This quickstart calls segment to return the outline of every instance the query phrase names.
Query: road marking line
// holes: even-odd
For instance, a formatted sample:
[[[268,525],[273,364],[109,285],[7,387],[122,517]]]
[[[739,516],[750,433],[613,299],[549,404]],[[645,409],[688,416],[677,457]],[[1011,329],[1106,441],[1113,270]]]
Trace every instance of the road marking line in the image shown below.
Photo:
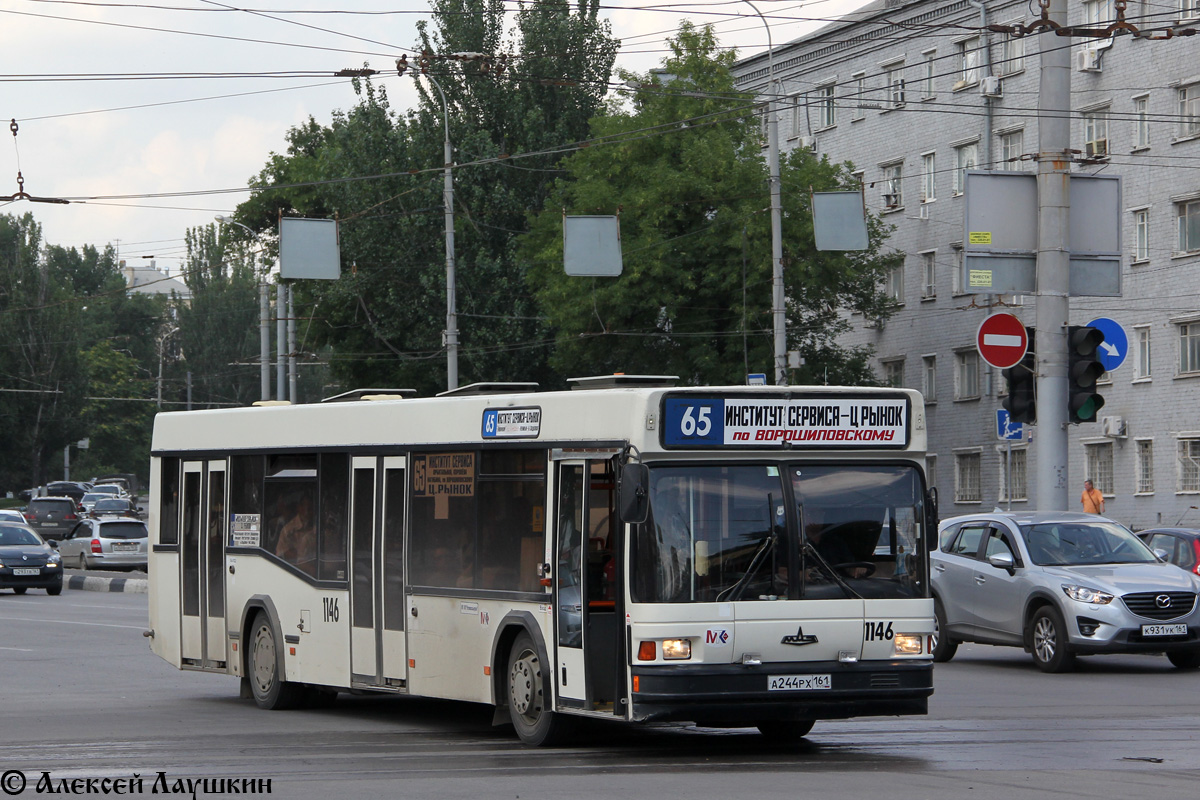
[[[30,649],[23,648],[9,647],[0,647],[0,650],[12,651],[23,652],[34,652],[34,650]]]
[[[22,621],[42,624],[47,623],[70,624],[89,626],[123,628],[137,630],[144,630],[146,626],[136,626],[113,624],[84,622],[68,620],[36,619],[27,618],[5,617],[5,621]]]

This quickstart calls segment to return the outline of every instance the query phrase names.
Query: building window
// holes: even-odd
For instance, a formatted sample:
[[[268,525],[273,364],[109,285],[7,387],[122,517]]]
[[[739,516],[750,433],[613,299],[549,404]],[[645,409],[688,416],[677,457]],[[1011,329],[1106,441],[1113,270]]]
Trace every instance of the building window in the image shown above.
[[[1024,70],[1023,60],[1025,51],[1024,44],[1024,39],[1010,34],[1001,41],[1001,60],[999,66],[999,74],[1004,75],[1012,74]]]
[[[1133,212],[1135,227],[1135,247],[1133,257],[1134,263],[1148,261],[1150,252],[1149,223],[1149,209],[1141,209]]]
[[[1179,373],[1184,374],[1200,372],[1200,322],[1179,324],[1180,334],[1180,350]]]
[[[1178,237],[1178,252],[1185,253],[1200,250],[1200,200],[1177,203]]]
[[[1150,130],[1148,114],[1149,97],[1146,95],[1133,98],[1133,110],[1134,122],[1133,149],[1139,149],[1149,147],[1150,143]]]
[[[1108,27],[1115,19],[1115,14],[1113,6],[1113,0],[1085,0],[1084,5],[1085,19],[1088,27]]]
[[[922,155],[922,189],[921,202],[929,202],[936,199],[935,189],[936,181],[936,158],[935,153],[927,153]]]
[[[922,293],[923,299],[931,299],[935,298],[937,293],[936,282],[936,252],[930,252],[920,253],[922,261],[923,284]]]
[[[1027,452],[1025,448],[1001,451],[1000,456],[1002,465],[1001,476],[1000,499],[1007,501],[1022,501],[1028,499],[1027,486]]]
[[[976,169],[978,161],[978,142],[974,142],[955,148],[956,158],[956,165],[954,173],[953,188],[954,195],[961,195],[965,189],[966,170]]]
[[[788,97],[786,102],[790,105],[790,137],[794,138],[800,136],[805,133],[804,117],[805,105],[798,94],[793,94]]]
[[[821,128],[831,127],[836,125],[836,107],[835,86],[832,84],[826,86],[818,87],[816,91],[818,100],[819,123]]]
[[[924,62],[923,66],[924,70],[922,84],[922,93],[924,98],[933,98],[935,94],[934,80],[936,72],[936,51],[932,50],[924,53]]]
[[[889,103],[891,107],[899,107],[905,105],[905,92],[904,65],[902,61],[901,63],[891,65],[886,68],[886,76],[889,94]]]
[[[926,456],[926,481],[928,487],[937,487],[937,457],[934,453]]]
[[[888,361],[882,362],[883,376],[885,385],[895,388],[900,388],[904,386],[904,360],[902,359]]]
[[[956,353],[956,363],[955,400],[977,399],[980,395],[979,382],[979,354],[975,349],[960,351]]]
[[[1200,135],[1200,84],[1194,84],[1179,88],[1179,111],[1181,123],[1180,135],[1184,137]]]
[[[1108,442],[1085,445],[1086,466],[1085,475],[1102,494],[1109,495],[1114,494],[1113,475],[1113,442]]]
[[[1021,171],[1024,165],[1021,159],[1024,151],[1023,130],[1016,130],[1000,135],[1003,162],[1003,169],[1010,171]]]
[[[885,208],[890,209],[898,209],[903,207],[902,183],[903,173],[903,162],[897,162],[883,167],[884,179],[883,196]]]
[[[1200,18],[1200,0],[1180,0],[1180,21],[1191,21]]]
[[[852,118],[857,120],[864,117],[864,110],[866,106],[866,79],[865,74],[859,72],[854,78],[854,82],[855,98],[853,106]]]
[[[981,37],[971,37],[956,44],[959,68],[959,80],[955,88],[959,88],[978,83],[982,76],[981,65]]]
[[[1143,380],[1151,378],[1151,342],[1149,326],[1139,326],[1134,328],[1135,338],[1135,343],[1133,351],[1133,362],[1134,380]]]
[[[1136,442],[1137,448],[1137,494],[1149,494],[1154,492],[1153,455],[1153,440],[1139,440]]]
[[[955,502],[961,503],[972,502],[979,502],[981,498],[981,453],[961,453],[955,455]]]
[[[926,403],[932,403],[936,402],[937,396],[937,379],[936,356],[923,356],[922,390]]]
[[[898,303],[904,304],[904,272],[903,263],[888,272],[886,280],[885,292],[888,297]]]
[[[1085,156],[1090,157],[1103,157],[1109,155],[1108,138],[1108,107],[1084,113],[1084,128]]]
[[[1194,438],[1186,439],[1180,438],[1178,442],[1178,492],[1195,492],[1200,491],[1200,439]]]

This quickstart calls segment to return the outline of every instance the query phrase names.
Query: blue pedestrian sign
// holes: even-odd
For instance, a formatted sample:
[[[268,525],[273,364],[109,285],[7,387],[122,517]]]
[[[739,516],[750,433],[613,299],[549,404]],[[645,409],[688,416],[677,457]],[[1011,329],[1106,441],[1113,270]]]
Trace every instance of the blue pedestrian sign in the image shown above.
[[[1128,353],[1129,348],[1127,335],[1121,325],[1113,319],[1107,318],[1097,318],[1088,323],[1088,326],[1096,328],[1104,334],[1104,341],[1097,350],[1098,359],[1107,372],[1114,370],[1122,364]]]
[[[1010,419],[1009,411],[1005,409],[997,409],[996,413],[997,431],[997,438],[1001,440],[1008,440],[1019,441],[1023,439],[1024,435],[1024,423],[1014,422]]]

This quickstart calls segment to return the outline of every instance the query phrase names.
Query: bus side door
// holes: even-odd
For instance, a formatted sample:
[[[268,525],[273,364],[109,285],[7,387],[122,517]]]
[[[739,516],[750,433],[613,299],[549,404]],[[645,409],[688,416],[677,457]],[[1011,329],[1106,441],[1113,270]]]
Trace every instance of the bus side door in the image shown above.
[[[405,605],[404,601],[405,581],[403,562],[405,459],[401,457],[354,457],[352,466],[351,553],[351,669],[353,686],[399,689],[405,685],[407,670],[404,624]]]

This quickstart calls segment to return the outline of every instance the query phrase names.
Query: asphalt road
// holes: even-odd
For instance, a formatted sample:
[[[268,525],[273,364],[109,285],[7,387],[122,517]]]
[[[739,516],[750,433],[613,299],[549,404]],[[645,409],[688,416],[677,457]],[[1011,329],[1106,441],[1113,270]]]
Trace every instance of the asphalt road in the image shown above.
[[[1049,798],[1192,798],[1200,794],[1200,715],[1194,711],[1200,672],[1178,672],[1162,657],[1123,656],[1082,659],[1077,673],[1045,676],[1018,650],[963,645],[953,663],[937,667],[930,716],[818,723],[806,744],[792,748],[773,747],[751,730],[726,731],[599,725],[589,728],[579,746],[550,750],[526,749],[508,730],[492,727],[489,707],[414,699],[341,696],[335,709],[265,713],[237,696],[237,681],[228,677],[176,671],[150,653],[141,631],[146,627],[146,595],[67,591],[55,599],[35,590],[24,596],[0,592],[0,771],[20,770],[28,784],[17,796],[33,798],[43,771],[54,779],[127,778],[138,772],[148,795],[160,771],[170,783],[187,778],[270,778],[272,795],[285,798],[761,798]],[[8,792],[18,778],[5,776],[0,787]]]

